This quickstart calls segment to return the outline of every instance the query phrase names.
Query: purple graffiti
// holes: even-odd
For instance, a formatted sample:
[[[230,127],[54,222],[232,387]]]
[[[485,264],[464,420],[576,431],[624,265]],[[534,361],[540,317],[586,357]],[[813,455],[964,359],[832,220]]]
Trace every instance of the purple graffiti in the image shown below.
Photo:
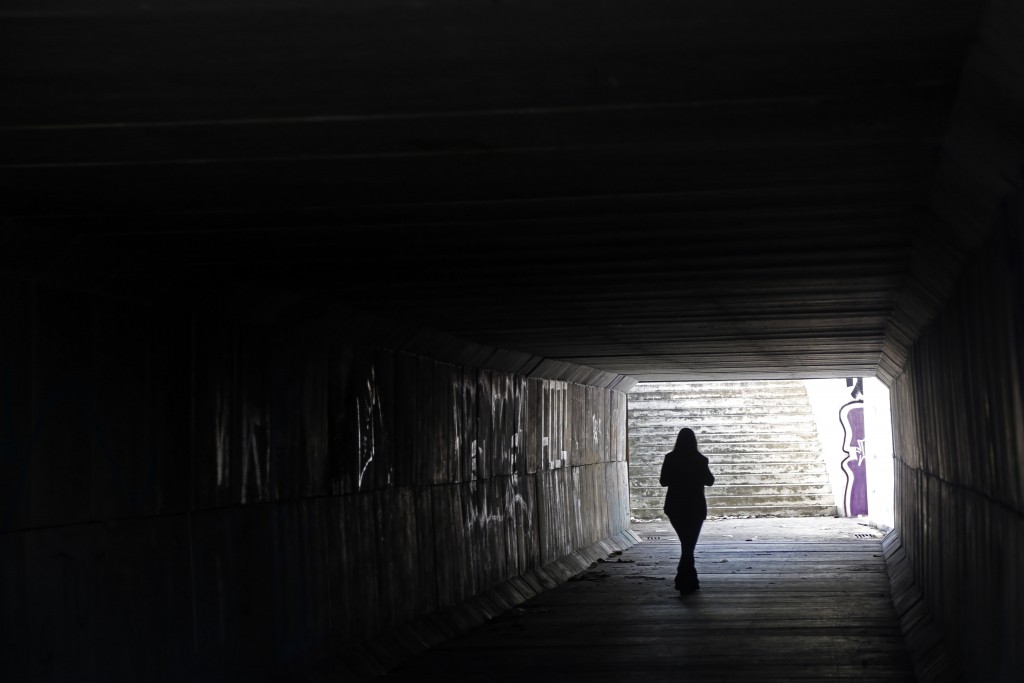
[[[864,448],[865,435],[864,426],[864,406],[862,400],[856,400],[842,406],[839,415],[844,431],[844,439],[843,450],[846,454],[841,464],[846,478],[846,485],[844,499],[847,516],[867,515],[868,510],[866,467]]]

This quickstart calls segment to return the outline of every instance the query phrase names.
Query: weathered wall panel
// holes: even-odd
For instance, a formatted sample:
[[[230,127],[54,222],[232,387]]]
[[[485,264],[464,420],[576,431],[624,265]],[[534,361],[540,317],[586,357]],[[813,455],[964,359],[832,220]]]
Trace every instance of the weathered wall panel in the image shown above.
[[[29,465],[31,524],[50,525],[82,521],[92,518],[94,502],[88,484],[94,476],[94,444],[100,428],[92,412],[87,390],[90,384],[94,347],[79,340],[92,338],[91,301],[84,295],[62,297],[59,292],[36,290],[32,326],[36,333],[32,339],[32,428]]]
[[[431,520],[433,525],[435,568],[438,604],[443,605],[453,604],[465,598],[464,590],[467,583],[475,580],[479,573],[479,557],[471,553],[462,532],[466,527],[463,521],[463,486],[454,484],[431,488],[432,515]]]
[[[19,583],[5,585],[2,604],[14,608],[5,617],[5,627],[14,627],[13,635],[23,637],[21,648],[12,648],[6,637],[4,651],[5,672],[8,662],[17,662],[13,672],[28,670],[41,680],[125,680],[137,675],[152,680],[180,680],[194,675],[192,621],[186,526],[180,518],[156,518],[57,527],[19,536],[24,542],[23,560],[28,570]],[[33,625],[30,633],[17,633],[27,622]],[[13,599],[15,591],[23,595],[23,605]],[[109,657],[111,649],[120,652],[120,658]],[[162,614],[162,620],[151,619],[153,613]],[[10,545],[4,543],[5,563]],[[19,606],[27,610],[18,615]]]
[[[0,459],[0,509],[0,530],[25,527],[30,524],[31,492],[30,482],[30,445],[33,433],[31,399],[33,381],[31,364],[24,361],[32,355],[32,336],[28,334],[0,334],[0,399],[5,407],[0,416],[0,436],[3,455]],[[4,287],[5,296],[0,297],[0,315],[9,329],[30,330],[32,323],[32,298],[30,286],[19,283],[9,283]]]
[[[1022,340],[1017,324],[1021,303],[1014,294],[1017,271],[1005,255],[1016,246],[996,234],[968,265],[954,295],[940,316],[911,349],[903,372],[891,386],[896,457],[896,523],[916,580],[955,660],[969,680],[1011,681],[1024,669],[1024,656],[1018,646],[1024,637],[1024,514],[1024,409],[1019,368]]]
[[[4,616],[0,652],[22,678],[126,679],[134,672],[147,679],[302,677],[311,663],[328,661],[349,646],[475,596],[628,528],[626,493],[608,407],[625,403],[620,391],[516,372],[521,355],[492,354],[508,368],[479,367],[386,347],[360,321],[311,310],[250,310],[231,302],[171,315],[74,294],[21,287],[3,309],[29,318],[24,334],[35,350],[27,371],[2,358],[4,396],[24,396],[31,410],[4,411],[4,495],[0,509]],[[17,354],[17,339],[5,338],[0,351]],[[607,387],[614,379],[598,373],[595,380]],[[447,358],[458,355],[446,341]]]

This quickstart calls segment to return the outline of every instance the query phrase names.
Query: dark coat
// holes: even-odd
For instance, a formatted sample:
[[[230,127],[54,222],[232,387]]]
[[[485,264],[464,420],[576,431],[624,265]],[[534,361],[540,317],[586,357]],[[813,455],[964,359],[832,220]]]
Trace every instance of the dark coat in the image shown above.
[[[681,517],[703,519],[707,518],[707,506],[704,487],[713,485],[714,477],[709,468],[709,460],[699,452],[689,454],[673,451],[666,454],[661,471],[660,484],[668,487],[665,502],[664,511],[671,517]]]

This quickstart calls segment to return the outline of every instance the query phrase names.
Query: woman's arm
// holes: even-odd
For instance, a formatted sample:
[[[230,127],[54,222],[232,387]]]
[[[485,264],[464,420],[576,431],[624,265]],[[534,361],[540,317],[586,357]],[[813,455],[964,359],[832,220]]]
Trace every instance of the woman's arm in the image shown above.
[[[671,484],[670,467],[670,459],[672,454],[668,453],[663,462],[660,475],[659,482],[661,486],[666,487]]]

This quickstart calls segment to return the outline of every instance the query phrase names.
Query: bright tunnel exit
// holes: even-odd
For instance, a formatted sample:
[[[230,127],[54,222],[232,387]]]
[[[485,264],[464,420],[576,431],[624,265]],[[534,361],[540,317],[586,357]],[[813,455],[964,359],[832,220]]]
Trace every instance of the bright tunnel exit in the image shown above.
[[[766,381],[667,382],[640,383],[629,393],[628,427],[631,518],[637,522],[662,518],[665,489],[657,482],[661,463],[681,427],[694,428],[701,452],[709,458],[717,483],[706,490],[710,518],[803,517],[855,517],[886,531],[893,526],[893,455],[888,388],[875,378],[850,378]]]

